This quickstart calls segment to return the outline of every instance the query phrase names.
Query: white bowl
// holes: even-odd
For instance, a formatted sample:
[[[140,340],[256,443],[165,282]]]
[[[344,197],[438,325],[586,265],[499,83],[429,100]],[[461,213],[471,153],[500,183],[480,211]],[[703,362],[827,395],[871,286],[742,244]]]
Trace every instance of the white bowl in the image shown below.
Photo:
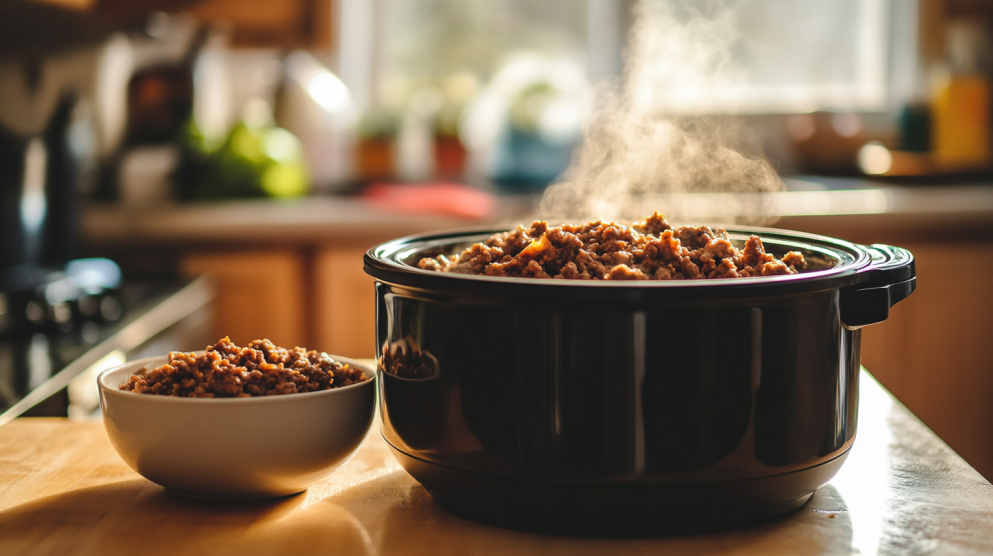
[[[212,499],[258,499],[284,496],[300,492],[328,477],[357,451],[373,420],[376,394],[374,369],[353,360],[332,356],[335,360],[362,368],[371,379],[357,384],[315,392],[248,398],[188,398],[143,394],[120,390],[119,386],[144,366],[154,368],[167,362],[166,355],[134,361],[105,371],[97,377],[105,427],[114,447],[127,464],[142,476],[181,495]]]

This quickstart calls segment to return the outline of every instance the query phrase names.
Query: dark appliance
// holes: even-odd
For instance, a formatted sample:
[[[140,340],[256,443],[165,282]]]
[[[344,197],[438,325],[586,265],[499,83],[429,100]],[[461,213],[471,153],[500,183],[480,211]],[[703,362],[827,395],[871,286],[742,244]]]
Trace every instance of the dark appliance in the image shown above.
[[[85,134],[87,122],[76,117],[77,95],[66,92],[55,105],[44,129],[36,134],[18,134],[0,127],[0,333],[28,333],[36,331],[66,332],[85,320],[114,321],[120,314],[118,292],[121,270],[110,260],[77,260],[82,186],[93,165],[83,150],[72,142]]]
[[[377,341],[383,353],[380,366],[382,432],[402,466],[445,507],[474,519],[527,530],[587,535],[611,535],[683,533],[746,523],[798,509],[840,469],[855,438],[860,362],[860,327],[887,319],[890,306],[911,294],[916,284],[913,256],[906,250],[882,245],[862,246],[831,238],[781,230],[730,227],[731,238],[741,244],[752,232],[761,235],[768,251],[780,256],[791,250],[801,251],[814,269],[795,275],[724,280],[601,282],[482,277],[425,271],[414,266],[421,257],[455,253],[502,230],[475,230],[415,236],[379,245],[365,255],[365,271],[377,280]],[[435,367],[405,376],[383,370],[404,367]]]

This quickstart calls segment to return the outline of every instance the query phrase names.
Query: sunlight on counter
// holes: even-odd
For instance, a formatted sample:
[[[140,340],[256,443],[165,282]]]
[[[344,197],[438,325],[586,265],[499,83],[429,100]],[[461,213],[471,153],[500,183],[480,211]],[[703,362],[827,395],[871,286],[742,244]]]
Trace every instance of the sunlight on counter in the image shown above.
[[[891,399],[882,388],[860,388],[860,395],[858,431],[854,448],[841,470],[830,483],[841,493],[848,508],[852,529],[852,546],[865,555],[876,554],[880,546],[890,498],[888,473],[889,449],[893,436],[886,423],[893,404]],[[866,379],[868,375],[862,374],[862,380]]]

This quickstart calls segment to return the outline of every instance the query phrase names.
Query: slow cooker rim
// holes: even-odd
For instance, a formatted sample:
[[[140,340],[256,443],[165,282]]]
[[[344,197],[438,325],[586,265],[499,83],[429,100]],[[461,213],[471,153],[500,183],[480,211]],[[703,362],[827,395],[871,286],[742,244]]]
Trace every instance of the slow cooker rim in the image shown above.
[[[509,228],[490,225],[438,231],[407,236],[386,242],[369,249],[365,256],[367,272],[377,279],[395,283],[399,277],[396,273],[433,281],[442,280],[438,283],[463,284],[467,283],[513,285],[546,288],[574,288],[673,289],[748,288],[774,285],[805,284],[826,280],[846,282],[845,278],[851,277],[854,282],[855,274],[872,264],[872,256],[865,246],[832,237],[789,230],[751,226],[711,225],[724,228],[731,234],[754,234],[769,242],[781,241],[816,246],[817,250],[829,252],[840,263],[831,268],[798,274],[711,280],[660,280],[614,281],[556,280],[513,277],[500,277],[446,273],[422,269],[394,260],[394,256],[419,244],[436,243],[446,239],[455,244],[460,238],[505,232]],[[847,262],[839,253],[845,253],[853,259]]]

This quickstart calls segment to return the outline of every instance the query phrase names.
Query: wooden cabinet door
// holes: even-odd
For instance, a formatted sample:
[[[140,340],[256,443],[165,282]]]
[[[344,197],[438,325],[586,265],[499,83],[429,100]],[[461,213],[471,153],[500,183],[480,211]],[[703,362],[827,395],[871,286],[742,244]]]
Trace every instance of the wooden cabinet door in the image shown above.
[[[919,243],[906,246],[915,256],[919,287],[910,297],[893,307],[888,321],[864,328],[862,362],[871,373],[916,415],[985,477],[993,478],[993,362],[987,354],[993,343],[993,328],[989,316],[993,310],[993,243],[939,245]]]
[[[243,345],[255,339],[268,338],[277,345],[285,347],[311,347],[308,331],[309,309],[305,301],[306,268],[304,255],[291,251],[276,250],[186,254],[181,259],[180,267],[183,277],[209,275],[218,293],[214,303],[213,327],[215,340],[228,335],[236,345]]]
[[[363,256],[368,247],[345,246],[321,249],[315,254],[313,282],[315,318],[313,322],[315,345],[323,350],[348,357],[365,358],[374,357],[377,351],[375,344],[375,303],[374,280],[363,271]]]

